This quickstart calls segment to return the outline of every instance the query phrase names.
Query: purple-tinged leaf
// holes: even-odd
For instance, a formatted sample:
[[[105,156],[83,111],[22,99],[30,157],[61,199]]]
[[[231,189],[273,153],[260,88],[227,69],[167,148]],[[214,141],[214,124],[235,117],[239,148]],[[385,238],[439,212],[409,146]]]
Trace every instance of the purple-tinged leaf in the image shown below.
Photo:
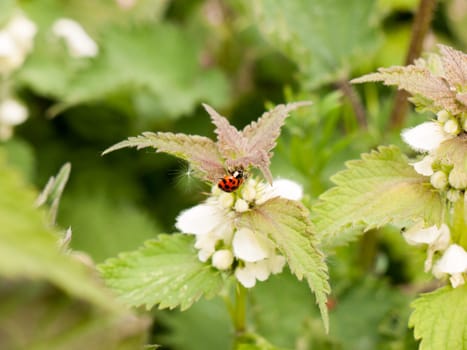
[[[126,140],[116,144],[103,152],[103,155],[122,148],[131,147],[135,147],[139,149],[150,147],[155,148],[157,152],[161,152],[170,154],[189,162],[198,177],[213,182],[217,182],[219,178],[225,175],[223,161],[217,149],[215,142],[208,138],[196,135],[187,135],[180,133],[176,134],[167,132],[160,132],[156,133],[150,132],[144,132],[141,136],[130,137]]]
[[[219,151],[225,159],[234,159],[240,156],[247,154],[246,149],[247,142],[241,133],[234,126],[230,125],[227,119],[216,112],[213,108],[206,104],[203,104],[203,106],[206,110],[210,116],[213,123],[216,127],[215,132],[217,135],[217,146]]]
[[[456,92],[452,90],[447,81],[441,77],[432,75],[430,71],[424,67],[414,65],[410,65],[405,67],[401,66],[396,66],[388,68],[379,68],[377,73],[372,73],[353,80],[350,82],[357,83],[383,81],[385,85],[397,85],[399,89],[405,90],[412,94],[418,94],[433,101],[434,105],[441,109],[445,109],[454,114],[461,113],[463,110],[456,99]]]
[[[458,88],[467,86],[467,55],[460,51],[454,49],[450,47],[443,45],[438,45],[440,49],[441,55],[442,65],[443,63],[444,76],[451,86]]]

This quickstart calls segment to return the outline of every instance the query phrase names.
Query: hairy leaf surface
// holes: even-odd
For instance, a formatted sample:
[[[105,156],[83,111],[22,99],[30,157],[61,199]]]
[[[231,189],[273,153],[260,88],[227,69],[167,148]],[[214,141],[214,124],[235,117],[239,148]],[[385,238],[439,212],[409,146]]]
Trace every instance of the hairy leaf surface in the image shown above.
[[[313,228],[308,218],[308,212],[304,206],[298,202],[276,197],[257,207],[253,210],[243,215],[240,219],[238,225],[239,227],[246,226],[253,230],[257,234],[267,234],[268,238],[273,241],[281,252],[286,258],[292,273],[296,275],[299,280],[305,277],[310,288],[315,294],[316,298],[326,329],[328,328],[328,316],[327,309],[325,304],[327,299],[326,295],[330,290],[328,282],[328,276],[327,267],[324,261],[324,256],[317,246],[317,242]]]
[[[417,219],[424,219],[426,224],[439,224],[442,216],[443,206],[440,195],[431,188],[428,178],[416,173],[406,158],[397,147],[379,147],[377,151],[362,155],[362,159],[347,162],[347,169],[336,174],[332,179],[337,186],[324,193],[312,211],[315,215],[314,221],[317,227],[317,233],[325,245],[332,246],[342,245],[356,238],[363,230],[352,230],[353,226],[367,230],[391,223],[398,225],[403,225]]]
[[[409,326],[414,328],[414,335],[417,340],[421,339],[420,350],[440,350],[463,349],[467,349],[467,312],[467,284],[456,288],[445,287],[421,296],[412,303],[414,310],[409,321]]]
[[[180,234],[164,235],[159,235],[158,240],[150,240],[142,247],[136,251],[121,254],[116,258],[110,259],[99,266],[107,285],[116,291],[125,303],[136,307],[144,305],[149,309],[156,305],[161,309],[179,307],[183,310],[188,308],[204,295],[208,298],[215,296],[220,290],[222,286],[222,278],[219,271],[210,266],[199,261],[192,236]]]
[[[126,140],[120,142],[104,151],[103,155],[122,148],[131,147],[135,147],[139,149],[150,147],[155,148],[157,152],[162,152],[170,154],[187,161],[201,177],[210,181],[215,182],[225,174],[222,158],[217,150],[216,144],[210,139],[206,137],[195,135],[188,135],[180,133],[176,134],[168,132],[160,132],[156,133],[150,132],[144,132],[141,136],[130,137]]]

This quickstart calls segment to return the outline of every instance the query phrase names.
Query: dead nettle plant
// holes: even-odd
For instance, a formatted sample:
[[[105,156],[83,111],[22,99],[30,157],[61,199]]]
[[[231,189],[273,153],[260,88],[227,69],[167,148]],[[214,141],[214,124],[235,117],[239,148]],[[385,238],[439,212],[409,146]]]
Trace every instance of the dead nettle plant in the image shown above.
[[[417,59],[413,65],[381,68],[377,72],[355,79],[353,83],[381,81],[388,85],[395,85],[411,94],[410,101],[414,103],[418,111],[432,112],[432,119],[412,128],[401,131],[402,139],[420,155],[415,159],[408,159],[397,146],[381,147],[377,150],[363,155],[361,160],[354,160],[347,163],[347,169],[333,176],[336,186],[322,195],[319,203],[315,207],[317,232],[324,245],[335,246],[353,240],[365,231],[390,223],[401,228],[403,236],[410,245],[422,246],[428,251],[424,269],[443,281],[448,281],[447,285],[431,293],[423,295],[413,303],[414,310],[409,323],[415,330],[415,339],[422,339],[421,349],[458,349],[467,347],[466,329],[467,313],[458,311],[467,309],[467,289],[465,282],[467,265],[467,54],[447,46],[439,45],[439,53],[430,54],[424,59]]]
[[[300,185],[289,180],[274,180],[269,168],[271,156],[282,126],[289,113],[297,108],[310,105],[310,102],[298,102],[285,105],[279,105],[239,131],[208,105],[203,105],[215,126],[216,142],[204,136],[165,132],[145,132],[139,136],[129,138],[107,149],[104,154],[126,147],[146,148],[151,147],[160,152],[171,154],[188,162],[195,176],[211,185],[212,189],[204,202],[180,213],[175,222],[178,233],[159,235],[157,239],[148,241],[137,251],[121,254],[99,266],[107,284],[116,291],[125,302],[132,306],[138,306],[186,309],[203,296],[209,298],[220,294],[228,295],[227,289],[233,286],[236,300],[230,308],[237,335],[247,334],[245,315],[247,289],[253,288],[258,281],[264,281],[272,274],[280,273],[286,264],[299,280],[304,278],[315,295],[326,330],[328,326],[328,316],[325,304],[329,292],[328,273],[323,254],[319,249],[314,227],[310,221],[308,209],[300,202],[303,192]],[[252,173],[253,168],[258,168],[267,182]]]

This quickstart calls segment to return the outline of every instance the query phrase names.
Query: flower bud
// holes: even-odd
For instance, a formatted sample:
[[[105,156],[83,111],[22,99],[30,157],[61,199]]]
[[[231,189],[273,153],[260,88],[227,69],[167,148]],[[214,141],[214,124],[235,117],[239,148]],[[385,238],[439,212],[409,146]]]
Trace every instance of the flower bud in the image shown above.
[[[449,174],[448,181],[449,179],[449,184],[453,187],[457,189],[465,189],[467,186],[467,174],[463,171],[459,171],[457,167],[455,167]]]
[[[460,130],[460,127],[458,121],[455,119],[453,118],[446,121],[443,128],[445,132],[451,135],[455,135],[459,134]]]
[[[448,183],[448,178],[446,174],[442,171],[437,171],[431,176],[430,181],[433,187],[440,190],[446,188],[446,187]]]
[[[237,199],[237,200],[234,207],[237,212],[244,212],[248,210],[249,208],[249,203],[242,199]]]
[[[437,120],[442,123],[446,122],[451,116],[449,112],[445,110],[441,110],[436,114],[437,116]]]
[[[226,249],[222,249],[215,252],[212,256],[212,265],[218,269],[221,270],[226,270],[230,268],[232,264],[234,259],[233,255],[231,251]]]

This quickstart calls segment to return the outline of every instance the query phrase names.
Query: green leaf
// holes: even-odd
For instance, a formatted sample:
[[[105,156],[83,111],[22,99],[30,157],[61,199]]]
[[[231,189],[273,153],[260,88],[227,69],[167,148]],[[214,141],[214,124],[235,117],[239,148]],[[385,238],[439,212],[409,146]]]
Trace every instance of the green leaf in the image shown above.
[[[205,178],[215,183],[225,175],[223,161],[218,151],[215,142],[206,137],[195,135],[187,135],[180,133],[160,132],[156,133],[150,132],[143,132],[141,136],[131,137],[110,147],[103,152],[103,155],[127,147],[135,147],[138,149],[149,147],[155,148],[159,152],[164,152],[188,161],[201,178]]]
[[[305,277],[311,290],[315,293],[317,303],[318,303],[326,330],[328,329],[328,316],[327,309],[325,304],[327,299],[326,294],[330,292],[330,287],[328,283],[328,274],[327,269],[322,252],[317,247],[317,242],[313,228],[308,218],[309,214],[306,208],[299,202],[285,199],[278,197],[270,200],[251,211],[244,214],[240,219],[238,225],[249,227],[258,234],[263,234],[273,241],[281,252],[286,258],[289,266],[293,274],[300,280]]]
[[[259,0],[253,2],[245,0],[245,6],[253,16],[254,20],[263,34],[269,41],[297,64],[304,75],[308,86],[312,87],[325,83],[345,78],[348,74],[350,69],[377,49],[380,39],[380,35],[375,19],[374,12],[376,1],[372,0],[352,0],[348,1],[332,0],[317,0],[313,1],[303,0],[289,1]]]
[[[174,308],[180,306],[181,310],[185,310],[204,295],[207,299],[215,296],[221,289],[223,280],[219,272],[210,266],[199,261],[194,245],[194,240],[192,236],[177,234],[167,235],[163,234],[156,240],[151,240],[146,242],[145,246],[136,251],[120,254],[118,258],[109,259],[99,267],[107,284],[120,295],[120,299],[132,306],[138,306],[145,305],[148,309],[157,304],[161,308]]]
[[[438,192],[431,189],[428,178],[417,173],[409,163],[407,159],[396,146],[389,147],[380,147],[375,151],[362,155],[362,159],[347,162],[347,169],[336,174],[332,179],[337,186],[324,193],[312,211],[315,215],[314,221],[316,225],[319,236],[324,244],[328,246],[338,246],[355,239],[365,230],[380,227],[391,222],[399,227],[418,219],[424,219],[426,225],[440,224],[443,210],[443,202]]]
[[[55,224],[59,204],[63,192],[69,177],[71,170],[71,163],[65,163],[60,169],[56,177],[52,176],[47,183],[45,187],[37,199],[36,204],[38,207],[46,203],[50,207],[49,211],[50,221],[52,225]]]
[[[101,54],[93,60],[91,65],[77,74],[64,95],[65,103],[74,104],[94,101],[105,98],[120,91],[128,91],[136,100],[139,90],[148,91],[158,102],[160,111],[170,115],[178,115],[191,112],[200,100],[221,105],[226,99],[228,87],[225,79],[218,70],[210,69],[202,70],[198,63],[199,48],[195,40],[176,26],[165,23],[151,23],[151,25],[134,27],[130,26],[120,28],[114,27],[109,28],[102,36]]]
[[[81,263],[72,255],[66,255],[60,251],[58,242],[60,235],[51,229],[47,222],[45,212],[33,208],[37,193],[24,183],[20,175],[6,164],[4,154],[0,151],[0,261],[0,349],[77,349],[83,346],[90,350],[96,350],[104,348],[121,349],[134,349],[143,344],[148,323],[146,319],[134,316],[113,299],[110,294],[97,279],[93,269]]]
[[[13,350],[26,349],[42,350],[57,349],[73,350],[77,349],[98,350],[106,349],[119,350],[131,350],[142,349],[146,339],[145,331],[151,323],[148,317],[136,317],[123,309],[120,316],[94,307],[82,300],[73,298],[48,284],[38,282],[2,280],[0,282],[0,348]]]
[[[409,322],[409,326],[414,328],[414,335],[417,340],[421,339],[420,350],[440,350],[463,349],[467,348],[467,312],[467,284],[457,288],[445,287],[428,294],[424,294],[412,303],[412,307],[415,309],[410,318]]]
[[[58,247],[58,241],[61,235],[49,229],[43,212],[34,208],[34,204],[37,194],[25,184],[19,174],[5,164],[4,155],[0,151],[0,213],[0,275],[12,278],[25,278],[46,280],[75,296],[85,299],[107,308],[115,308],[114,304],[110,302],[105,291],[96,287],[91,272],[88,268],[67,256],[60,253]]]

